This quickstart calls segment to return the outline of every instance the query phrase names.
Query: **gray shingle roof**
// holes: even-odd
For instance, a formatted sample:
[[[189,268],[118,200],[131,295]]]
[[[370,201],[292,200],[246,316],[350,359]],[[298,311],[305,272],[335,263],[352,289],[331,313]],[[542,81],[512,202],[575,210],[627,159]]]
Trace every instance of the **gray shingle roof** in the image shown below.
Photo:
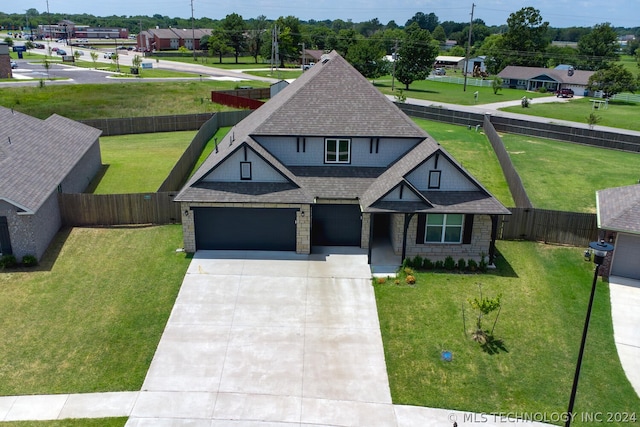
[[[60,116],[54,115],[44,121],[0,106],[0,198],[28,212],[35,212],[64,179],[101,134],[99,130]]]
[[[314,203],[315,198],[334,199],[359,199],[363,211],[429,211],[474,213],[503,214],[510,213],[474,179],[436,142],[339,55],[332,52],[289,86],[234,127],[176,197],[175,201],[194,202],[233,202]],[[386,137],[409,138],[422,141],[388,168],[347,166],[287,167],[260,145],[253,137],[262,135],[283,136],[311,136]],[[477,187],[477,191],[463,192],[449,195],[414,192],[425,203],[380,203],[380,199],[400,183],[411,187],[404,177],[436,152],[450,159]],[[252,149],[290,181],[275,188],[269,184],[250,182],[234,184],[202,182],[203,178],[243,144]]]
[[[640,184],[635,185],[613,188],[597,191],[596,195],[597,201],[597,209],[598,227],[602,229],[625,232],[636,234],[640,234]]]

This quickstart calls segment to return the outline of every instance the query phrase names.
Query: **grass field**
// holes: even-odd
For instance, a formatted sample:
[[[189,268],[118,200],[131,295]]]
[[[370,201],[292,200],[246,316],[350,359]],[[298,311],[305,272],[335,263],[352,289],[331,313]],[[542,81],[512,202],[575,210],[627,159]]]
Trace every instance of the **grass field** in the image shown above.
[[[2,359],[0,366],[0,395],[18,395],[79,392],[138,391],[141,386],[167,320],[189,262],[189,257],[174,250],[182,245],[182,230],[180,224],[154,227],[76,228],[59,232],[36,271],[14,272],[0,271],[0,352]]]
[[[635,153],[604,149],[596,147],[503,133],[502,139],[514,165],[534,206],[538,208],[592,213],[596,212],[595,191],[603,189],[636,184],[640,178],[640,153]]]
[[[640,114],[640,103],[632,103],[621,101],[610,101],[607,109],[600,109],[594,110],[592,105],[591,98],[572,99],[565,103],[548,103],[540,104],[532,103],[529,108],[513,107],[502,108],[501,110],[511,112],[555,119],[572,121],[586,124],[588,116],[593,113],[601,119],[594,127],[605,126],[640,131],[640,121],[637,119]]]
[[[118,84],[55,85],[47,85],[43,88],[33,87],[3,87],[0,93],[0,105],[43,119],[55,113],[76,120],[95,118],[134,117],[226,111],[230,109],[217,104],[210,103],[211,91],[218,90],[234,89],[243,83],[205,80],[201,81],[175,82],[146,82],[142,80]],[[252,87],[269,87],[268,83],[251,81]]]
[[[397,95],[398,89],[402,89],[402,93],[408,98],[413,98],[432,101],[463,105],[476,105],[517,100],[519,100],[525,95],[530,98],[545,97],[552,96],[549,94],[544,94],[533,92],[527,92],[515,89],[503,89],[494,95],[492,87],[480,87],[468,86],[465,92],[463,85],[432,80],[417,81],[412,83],[409,90],[405,90],[403,85],[396,81],[395,84],[396,92],[392,91],[392,82],[390,76],[385,76],[374,80],[374,85],[383,93],[387,95]],[[478,101],[476,102],[474,93],[478,91]]]
[[[498,269],[483,275],[432,273],[416,273],[417,285],[395,285],[392,280],[374,286],[392,395],[394,403],[444,408],[478,412],[563,413],[567,408],[593,272],[593,264],[583,261],[581,249],[552,246],[528,242],[498,241]],[[576,413],[638,412],[640,402],[621,368],[613,340],[608,287],[600,282],[596,295],[575,408]],[[479,282],[485,297],[494,297],[502,293],[502,308],[493,334],[498,342],[493,348],[496,353],[485,352],[470,336],[473,319],[468,299],[479,296]],[[441,353],[444,349],[453,352],[452,362],[441,361]],[[491,317],[483,324],[490,330],[495,317]],[[577,420],[574,425],[587,425]]]
[[[104,167],[103,173],[90,186],[95,194],[108,194],[154,192],[160,187],[180,157],[191,142],[196,133],[195,131],[185,131],[183,132],[173,132],[146,134],[135,134],[100,138],[101,154]]]

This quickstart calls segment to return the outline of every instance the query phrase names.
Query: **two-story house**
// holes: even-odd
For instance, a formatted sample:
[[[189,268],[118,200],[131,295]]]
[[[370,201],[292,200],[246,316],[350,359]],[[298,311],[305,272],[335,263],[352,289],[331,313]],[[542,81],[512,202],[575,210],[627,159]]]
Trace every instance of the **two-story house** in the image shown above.
[[[278,250],[310,253],[314,246],[357,246],[371,249],[371,242],[383,240],[391,243],[396,254],[405,257],[420,255],[435,260],[451,257],[480,260],[481,254],[492,255],[498,216],[510,212],[471,176],[436,142],[339,55],[333,51],[294,82],[233,128],[174,199],[181,203],[185,250],[189,252],[210,249],[248,250]]]

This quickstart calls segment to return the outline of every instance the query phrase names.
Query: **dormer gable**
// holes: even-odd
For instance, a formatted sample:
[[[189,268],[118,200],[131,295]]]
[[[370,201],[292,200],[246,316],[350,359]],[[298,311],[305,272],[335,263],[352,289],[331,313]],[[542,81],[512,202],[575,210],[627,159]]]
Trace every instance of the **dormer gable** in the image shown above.
[[[467,173],[442,150],[437,150],[423,162],[416,167],[405,176],[405,179],[421,192],[430,191],[477,191],[483,189]]]
[[[262,156],[245,142],[240,144],[219,163],[217,164],[202,177],[198,182],[260,182],[279,183],[290,182],[287,178]]]

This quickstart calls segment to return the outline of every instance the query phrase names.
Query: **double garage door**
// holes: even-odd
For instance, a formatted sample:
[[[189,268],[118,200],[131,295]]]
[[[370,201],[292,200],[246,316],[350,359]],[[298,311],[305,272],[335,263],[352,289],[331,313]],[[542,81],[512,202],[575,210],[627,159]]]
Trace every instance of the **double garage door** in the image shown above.
[[[251,250],[296,251],[296,208],[227,208],[203,207],[193,209],[195,228],[196,250]],[[361,213],[358,205],[312,205],[311,245],[322,246],[360,246],[361,234]]]
[[[197,250],[258,250],[281,251],[296,251],[296,209],[246,208],[211,208],[194,208],[195,233]]]

